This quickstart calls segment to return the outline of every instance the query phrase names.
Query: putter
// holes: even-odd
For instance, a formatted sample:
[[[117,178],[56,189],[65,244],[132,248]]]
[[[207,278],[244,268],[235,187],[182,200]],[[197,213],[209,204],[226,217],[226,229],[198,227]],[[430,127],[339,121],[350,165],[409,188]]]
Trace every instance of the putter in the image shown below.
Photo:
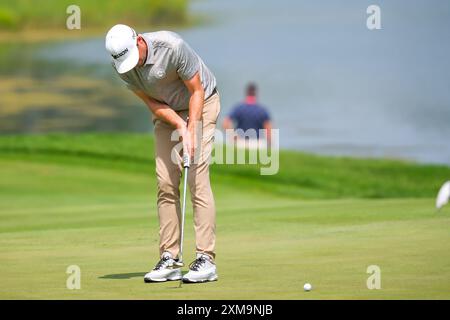
[[[182,203],[182,214],[181,229],[180,244],[180,248],[179,259],[174,263],[178,267],[184,267],[183,254],[184,231],[185,220],[186,204],[186,192],[187,188],[188,170],[190,166],[190,158],[189,154],[185,152],[183,155],[184,180],[183,194]],[[180,286],[181,286],[182,280],[181,278],[180,282]]]
[[[186,206],[186,194],[187,188],[188,170],[190,166],[190,159],[189,154],[185,153],[183,156],[184,178],[183,196],[182,203],[182,219],[180,243],[180,251],[179,262],[183,265],[184,265],[183,258],[183,247],[185,218]]]

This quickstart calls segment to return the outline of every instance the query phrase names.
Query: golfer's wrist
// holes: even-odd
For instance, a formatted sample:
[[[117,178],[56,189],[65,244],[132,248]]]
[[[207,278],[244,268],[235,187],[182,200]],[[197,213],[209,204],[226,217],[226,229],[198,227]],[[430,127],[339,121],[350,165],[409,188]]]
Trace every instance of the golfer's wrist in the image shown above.
[[[198,120],[192,120],[192,121],[190,120],[187,125],[187,127],[188,131],[192,131],[191,132],[195,131],[196,125],[197,125],[197,121],[200,121]]]
[[[184,130],[188,127],[186,127],[186,122],[182,119],[180,118],[175,124],[175,128],[178,130]]]

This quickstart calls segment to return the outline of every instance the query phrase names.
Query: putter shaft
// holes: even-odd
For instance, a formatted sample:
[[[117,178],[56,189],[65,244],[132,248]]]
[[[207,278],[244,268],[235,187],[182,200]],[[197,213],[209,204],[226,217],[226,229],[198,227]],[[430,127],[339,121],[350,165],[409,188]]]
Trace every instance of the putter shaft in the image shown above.
[[[181,227],[180,248],[179,260],[178,263],[182,265],[183,265],[183,252],[184,232],[185,219],[186,201],[186,193],[187,183],[188,173],[189,163],[185,161],[184,162],[184,185],[183,189],[182,210],[182,216]]]

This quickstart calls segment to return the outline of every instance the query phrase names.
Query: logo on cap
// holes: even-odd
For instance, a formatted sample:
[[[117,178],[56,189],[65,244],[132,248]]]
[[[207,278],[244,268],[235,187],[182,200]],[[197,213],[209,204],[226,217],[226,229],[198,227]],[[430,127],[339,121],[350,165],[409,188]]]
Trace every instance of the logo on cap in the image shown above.
[[[126,48],[126,49],[119,53],[115,55],[113,55],[111,56],[115,59],[119,59],[118,58],[124,55],[128,52],[128,48]]]

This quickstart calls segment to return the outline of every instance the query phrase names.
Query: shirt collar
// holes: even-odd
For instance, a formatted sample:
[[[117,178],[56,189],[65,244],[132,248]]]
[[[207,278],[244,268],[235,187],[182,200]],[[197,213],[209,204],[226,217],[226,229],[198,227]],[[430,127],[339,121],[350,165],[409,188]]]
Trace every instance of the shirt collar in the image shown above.
[[[147,35],[146,34],[142,34],[142,36],[144,39],[147,45],[148,50],[147,54],[147,58],[146,60],[145,65],[155,64],[155,51],[151,41]]]

